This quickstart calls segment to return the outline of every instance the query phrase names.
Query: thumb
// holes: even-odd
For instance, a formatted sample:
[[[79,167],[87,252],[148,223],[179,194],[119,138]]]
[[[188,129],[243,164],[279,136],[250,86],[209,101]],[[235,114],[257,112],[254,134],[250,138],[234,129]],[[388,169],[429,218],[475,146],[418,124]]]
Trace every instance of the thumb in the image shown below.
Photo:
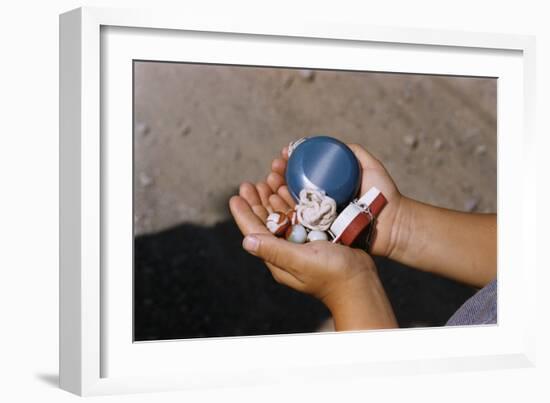
[[[297,272],[309,262],[308,255],[308,249],[301,244],[297,244],[266,234],[250,234],[245,237],[243,241],[243,248],[252,254],[261,258],[267,262],[290,272]]]

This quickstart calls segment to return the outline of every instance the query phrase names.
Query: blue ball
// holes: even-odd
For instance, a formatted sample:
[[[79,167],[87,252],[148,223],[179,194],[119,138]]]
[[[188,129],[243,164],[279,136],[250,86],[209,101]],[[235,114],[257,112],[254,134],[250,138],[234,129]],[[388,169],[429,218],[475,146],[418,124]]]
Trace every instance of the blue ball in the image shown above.
[[[342,142],[334,138],[326,136],[317,136],[308,138],[294,149],[288,161],[286,172],[286,181],[289,190],[294,199],[298,202],[300,191],[306,187],[323,190],[336,201],[338,210],[342,209],[354,199],[359,191],[361,171],[359,162],[349,147]]]

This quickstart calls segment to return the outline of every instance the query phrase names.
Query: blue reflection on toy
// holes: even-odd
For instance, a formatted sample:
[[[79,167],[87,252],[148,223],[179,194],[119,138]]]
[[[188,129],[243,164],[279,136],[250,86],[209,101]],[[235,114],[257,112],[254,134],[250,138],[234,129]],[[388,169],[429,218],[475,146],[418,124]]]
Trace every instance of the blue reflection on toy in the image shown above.
[[[289,190],[294,199],[298,202],[300,191],[306,187],[316,189],[324,190],[326,194],[335,200],[340,211],[358,194],[360,183],[360,166],[357,159],[349,147],[342,142],[334,138],[326,136],[316,136],[305,139],[294,148],[288,161],[286,172],[286,181]]]

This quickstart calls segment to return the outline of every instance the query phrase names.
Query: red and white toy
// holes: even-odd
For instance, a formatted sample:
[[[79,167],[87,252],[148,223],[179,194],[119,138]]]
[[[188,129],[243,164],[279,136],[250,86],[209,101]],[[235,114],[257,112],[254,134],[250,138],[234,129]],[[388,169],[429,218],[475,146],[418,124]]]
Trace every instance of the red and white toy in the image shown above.
[[[266,226],[270,232],[277,236],[283,236],[288,228],[291,226],[291,219],[283,212],[276,211],[270,214],[267,218],[266,222]]]
[[[380,213],[385,205],[387,204],[387,200],[378,188],[373,187],[360,198],[353,201],[339,214],[330,227],[329,232],[333,238],[333,242],[339,242],[345,245],[351,245],[357,238]]]

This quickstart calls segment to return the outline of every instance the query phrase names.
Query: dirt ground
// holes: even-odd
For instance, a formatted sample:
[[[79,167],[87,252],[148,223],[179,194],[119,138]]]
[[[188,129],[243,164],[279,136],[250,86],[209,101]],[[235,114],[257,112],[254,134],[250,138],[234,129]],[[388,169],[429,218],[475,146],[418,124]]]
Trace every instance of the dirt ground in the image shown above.
[[[268,172],[272,159],[277,156],[283,146],[300,137],[322,134],[363,145],[384,163],[403,194],[431,204],[465,211],[496,212],[497,189],[496,142],[496,79],[397,74],[219,66],[170,63],[136,62],[134,68],[134,190],[134,221],[137,244],[154,254],[164,250],[155,236],[160,234],[184,248],[193,231],[171,232],[175,228],[213,229],[219,238],[204,235],[210,244],[223,243],[226,236],[235,237],[235,249],[239,235],[233,228],[219,230],[233,225],[227,205],[229,197],[236,192],[241,182],[262,180]],[[155,296],[163,294],[158,272],[151,261],[161,262],[136,251],[136,270],[147,269],[137,286],[142,303],[137,305],[137,319],[148,332],[143,333],[143,339],[263,333],[259,330],[231,331],[228,324],[223,332],[209,319],[208,324],[195,331],[167,326],[159,317],[170,303],[165,292],[162,305]],[[400,320],[404,325],[418,323],[438,324],[471,293],[463,289],[447,293],[459,296],[436,321],[410,312],[410,321]],[[401,304],[398,285],[411,288],[411,282],[387,278],[394,306]],[[182,302],[181,290],[190,285],[189,278],[181,279],[181,287],[169,294],[181,304],[196,305],[197,297]],[[262,325],[266,332],[291,332],[294,328],[284,325],[279,328]],[[184,264],[167,263],[175,267],[170,272],[177,277],[186,270]],[[441,296],[424,304],[443,304]],[[327,314],[322,308],[316,307],[319,318]],[[167,234],[177,234],[176,238],[167,238]],[[236,319],[241,308],[235,307]],[[225,249],[217,253],[232,253]],[[296,331],[305,331],[299,325]]]
[[[229,217],[225,202],[243,180],[258,181],[265,177],[273,159],[284,145],[303,136],[323,134],[363,145],[383,162],[404,194],[435,205],[461,210],[496,212],[496,79],[490,79],[388,74],[193,65],[188,64],[137,62],[135,66],[135,228],[137,235],[160,230],[182,222],[211,225]]]

